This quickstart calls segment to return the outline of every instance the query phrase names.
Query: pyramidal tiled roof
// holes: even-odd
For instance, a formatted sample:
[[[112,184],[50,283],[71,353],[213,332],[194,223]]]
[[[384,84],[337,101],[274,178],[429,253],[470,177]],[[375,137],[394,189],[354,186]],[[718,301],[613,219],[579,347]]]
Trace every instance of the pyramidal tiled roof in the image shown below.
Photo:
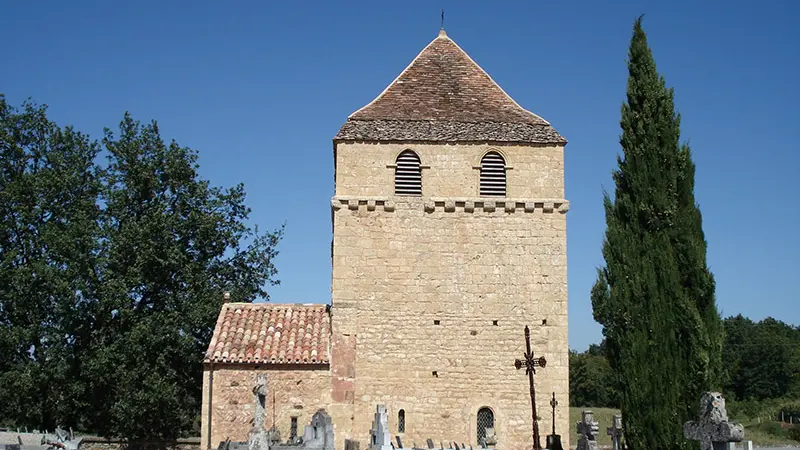
[[[227,303],[222,306],[211,341],[205,356],[205,362],[222,363],[276,364],[329,364],[330,320],[327,305],[317,304]]]
[[[556,144],[565,144],[566,140],[555,131],[547,121],[517,104],[506,92],[451,39],[442,30],[438,37],[426,46],[401,74],[374,100],[350,116],[335,138],[339,140],[499,141]]]

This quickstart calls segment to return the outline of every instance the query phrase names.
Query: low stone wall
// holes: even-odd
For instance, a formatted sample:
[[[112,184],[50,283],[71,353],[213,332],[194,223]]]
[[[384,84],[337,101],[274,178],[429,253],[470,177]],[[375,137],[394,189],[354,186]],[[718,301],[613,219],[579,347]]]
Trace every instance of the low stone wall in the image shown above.
[[[171,441],[147,441],[131,442],[120,440],[106,439],[94,437],[84,437],[79,446],[79,450],[200,450],[200,438],[196,437],[179,439]]]

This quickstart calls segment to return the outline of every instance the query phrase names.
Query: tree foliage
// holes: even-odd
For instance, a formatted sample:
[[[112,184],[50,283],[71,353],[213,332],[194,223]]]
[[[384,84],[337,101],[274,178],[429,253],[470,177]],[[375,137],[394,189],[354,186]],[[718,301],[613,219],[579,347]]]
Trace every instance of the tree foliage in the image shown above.
[[[626,435],[632,449],[657,448],[688,448],[682,434],[682,423],[695,417],[698,401],[703,390],[720,387],[723,330],[714,299],[714,280],[705,263],[706,248],[700,211],[694,200],[694,166],[688,146],[680,143],[680,118],[674,111],[673,90],[666,88],[664,80],[658,73],[640,18],[635,22],[629,51],[627,101],[622,108],[620,143],[623,151],[613,175],[616,187],[613,201],[607,193],[604,198],[607,227],[603,248],[606,266],[598,270],[598,279],[592,290],[592,301],[595,319],[602,324],[608,347],[609,362],[619,377],[620,404],[625,420]]]
[[[794,327],[772,318],[767,318],[757,323],[738,315],[725,319],[724,324],[726,332],[724,350],[727,371],[726,376],[725,390],[738,400],[758,400],[773,399],[785,397],[800,398],[800,328]]]
[[[619,407],[619,397],[617,386],[616,376],[609,363],[605,351],[605,341],[599,345],[592,344],[586,352],[579,353],[574,350],[570,351],[569,367],[570,371],[570,406],[587,407],[604,407],[615,408]]]
[[[126,113],[116,134],[107,129],[100,144],[69,128],[61,128],[47,119],[44,107],[27,103],[21,112],[9,106],[0,95],[0,171],[0,265],[0,352],[11,357],[0,362],[0,394],[0,419],[15,425],[52,428],[57,424],[111,436],[133,437],[175,437],[190,431],[199,409],[203,354],[226,290],[239,302],[268,297],[265,285],[276,282],[273,262],[283,228],[263,234],[247,225],[249,213],[242,184],[224,190],[199,177],[196,151],[173,142],[165,143],[155,122],[143,126]],[[108,159],[103,167],[97,161],[102,153]]]

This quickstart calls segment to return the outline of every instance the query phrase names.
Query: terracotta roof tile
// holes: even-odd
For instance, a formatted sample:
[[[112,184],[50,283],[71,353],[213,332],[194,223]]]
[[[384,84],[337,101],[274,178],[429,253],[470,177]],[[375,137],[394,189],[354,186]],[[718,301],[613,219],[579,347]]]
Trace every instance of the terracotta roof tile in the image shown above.
[[[260,303],[229,303],[222,306],[211,341],[205,356],[205,362],[226,363],[275,364],[328,364],[330,360],[329,355],[329,344],[330,316],[326,305],[282,304]]]
[[[550,143],[563,143],[567,142],[544,119],[520,106],[479,66],[454,42],[441,32],[382,93],[370,103],[352,114],[334,139],[343,140],[487,140]],[[398,134],[412,139],[403,139],[398,136],[386,136],[387,123]],[[513,136],[505,139],[502,130],[511,130]],[[476,124],[489,124],[489,126],[476,126]]]

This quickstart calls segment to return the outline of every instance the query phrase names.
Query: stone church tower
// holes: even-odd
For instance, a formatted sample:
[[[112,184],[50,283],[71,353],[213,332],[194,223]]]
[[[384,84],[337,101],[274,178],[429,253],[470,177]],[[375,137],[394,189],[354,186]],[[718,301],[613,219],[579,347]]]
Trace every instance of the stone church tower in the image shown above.
[[[333,216],[331,350],[331,413],[337,426],[337,449],[345,437],[367,442],[376,404],[387,405],[391,431],[420,446],[427,439],[476,443],[493,427],[500,448],[517,449],[531,445],[531,415],[527,376],[512,365],[525,351],[523,328],[530,324],[534,353],[546,356],[547,366],[536,373],[537,401],[543,443],[552,426],[549,401],[554,391],[559,403],[556,428],[569,448],[566,219],[568,203],[564,198],[564,139],[544,119],[520,107],[443,30],[377,98],[351,115],[334,138],[335,195],[332,199]]]
[[[566,142],[544,119],[520,107],[443,30],[377,98],[350,116],[334,138],[335,192],[331,200],[333,227],[331,304],[224,303],[204,360],[201,448],[211,450],[227,439],[245,442],[259,410],[266,428],[275,428],[286,441],[298,438],[317,410],[325,409],[332,419],[336,450],[344,449],[344,439],[354,439],[366,450],[377,405],[386,405],[390,434],[401,436],[405,445],[452,441],[478,445],[484,436],[506,450],[531,448],[531,415],[528,378],[513,365],[525,350],[523,328],[530,325],[534,352],[547,358],[546,367],[536,370],[536,394],[542,445],[552,425],[549,403],[553,391],[559,403],[555,423],[565,448],[569,448],[566,224],[563,153]],[[266,376],[267,403],[262,410],[254,406],[253,382]]]

